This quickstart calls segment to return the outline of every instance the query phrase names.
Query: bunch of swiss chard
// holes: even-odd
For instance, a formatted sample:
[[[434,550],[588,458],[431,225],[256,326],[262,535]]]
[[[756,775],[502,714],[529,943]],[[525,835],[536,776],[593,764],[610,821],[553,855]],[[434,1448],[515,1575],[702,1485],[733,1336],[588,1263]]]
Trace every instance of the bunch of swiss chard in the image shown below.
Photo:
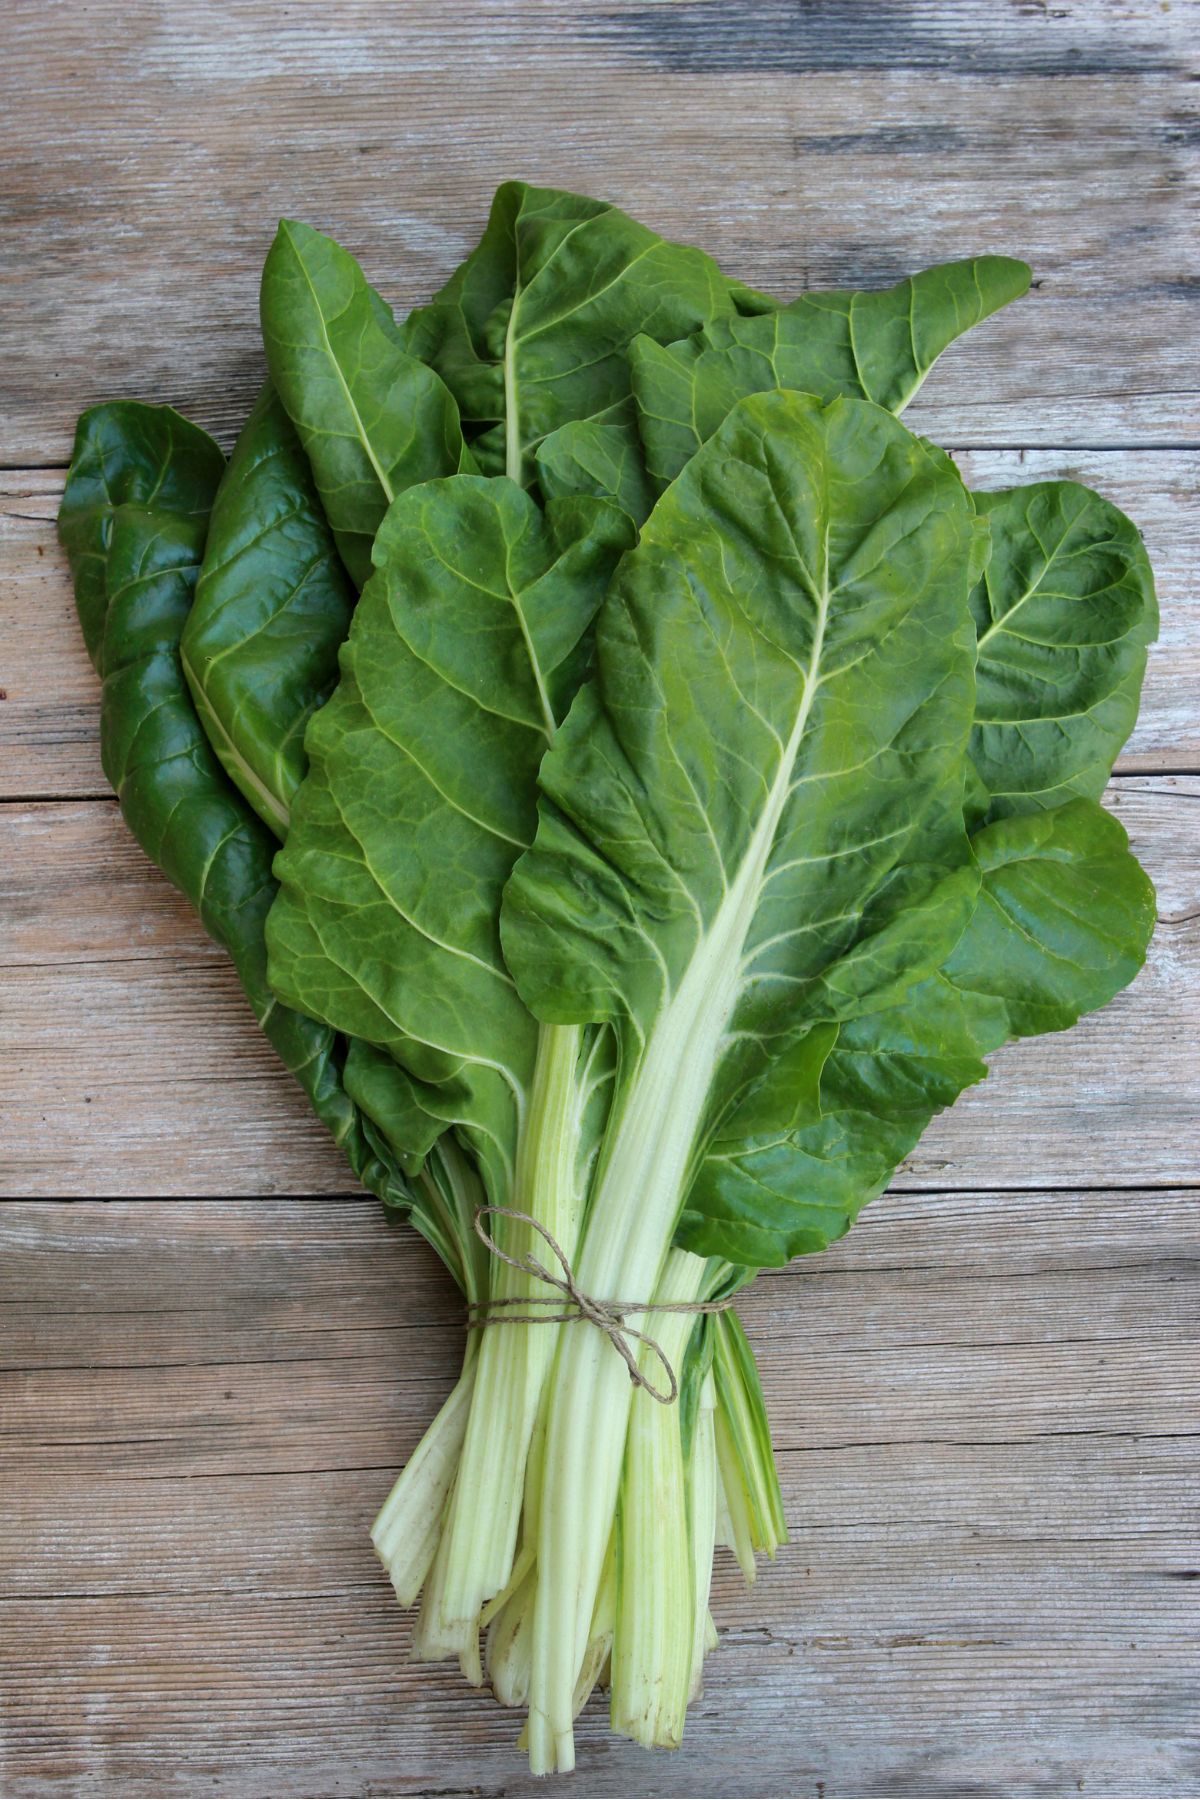
[[[715,1635],[707,1607],[714,1545],[731,1545],[748,1577],[785,1531],[754,1356],[732,1310],[691,1311],[842,1235],[921,1135],[1007,1039],[1063,1029],[1128,983],[1144,959],[1154,892],[1098,797],[1133,722],[1157,610],[1140,535],[1113,505],[1070,481],[972,495],[948,456],[897,420],[939,353],[1029,284],[1024,264],[992,256],[930,269],[884,292],[812,293],[777,303],[605,204],[508,183],[498,191],[482,241],[434,299],[399,325],[348,252],[307,226],[282,224],[262,274],[267,381],[228,462],[208,437],[171,410],[121,402],[83,415],[60,518],[88,648],[102,679],[103,762],[133,832],[232,956],[260,1023],[363,1180],[434,1245],[473,1308],[461,1377],[383,1507],[373,1536],[402,1602],[420,1605],[415,1654],[449,1658],[526,1712],[533,1769],[571,1768],[573,1719],[596,1684],[609,1687],[612,1728],[647,1745],[676,1745]],[[639,1387],[603,1330],[529,1309],[562,1297],[530,1270],[553,1260],[534,1222],[554,1237],[582,1294],[632,1308]]]

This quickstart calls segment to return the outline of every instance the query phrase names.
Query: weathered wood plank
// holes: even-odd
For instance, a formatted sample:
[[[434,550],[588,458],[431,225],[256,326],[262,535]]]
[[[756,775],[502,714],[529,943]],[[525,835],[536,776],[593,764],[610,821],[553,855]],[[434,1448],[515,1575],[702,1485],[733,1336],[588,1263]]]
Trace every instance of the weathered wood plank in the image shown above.
[[[786,295],[807,286],[884,283],[931,261],[998,249],[1028,258],[1040,284],[1032,300],[993,322],[957,352],[913,418],[942,441],[1020,445],[1197,442],[1197,261],[1186,201],[1198,161],[1193,72],[1198,14],[1192,0],[994,4],[994,0],[927,0],[900,13],[854,0],[622,3],[578,7],[565,0],[482,0],[466,10],[410,0],[399,31],[391,10],[360,0],[284,14],[237,0],[188,7],[108,0],[74,9],[12,5],[4,11],[0,96],[9,146],[4,210],[21,252],[0,293],[5,356],[0,462],[65,464],[75,417],[84,405],[122,394],[169,401],[226,436],[245,415],[261,370],[255,289],[278,214],[305,216],[342,237],[401,308],[427,298],[476,237],[494,184],[507,174],[610,196],[666,232],[705,244],[732,271]]]
[[[0,1190],[11,1194],[336,1194],[351,1186],[345,1167],[255,1026],[229,966],[205,937],[186,905],[145,862],[110,802],[0,807],[0,908],[10,925],[0,958],[6,1004],[0,1017],[0,1061],[7,1071]],[[898,1178],[902,1186],[941,1188],[1046,1185],[1129,1186],[1200,1179],[1200,1140],[1195,1113],[1196,1020],[1200,1017],[1200,843],[1193,822],[1200,797],[1200,777],[1132,776],[1115,781],[1108,797],[1159,888],[1160,920],[1146,970],[1107,1010],[1080,1023],[1068,1039],[1035,1039],[996,1054],[991,1078],[936,1121]]]
[[[896,1343],[885,1333],[866,1356],[844,1284],[820,1268],[757,1301],[754,1317],[767,1316],[761,1363],[783,1401],[775,1438],[781,1449],[812,1451],[905,1442],[1027,1446],[1060,1432],[1169,1434],[1179,1428],[1180,1398],[1194,1387],[1196,1356],[1180,1315],[1181,1250],[1177,1260],[1137,1272],[1109,1316],[1111,1264],[1100,1273],[1058,1273],[1003,1283],[1004,1306],[1041,1320],[1033,1336],[1023,1316],[1013,1339],[994,1294],[987,1338],[979,1302],[960,1279],[933,1294],[969,1320],[963,1335],[946,1320],[911,1343],[912,1324]],[[446,1394],[463,1339],[460,1314],[439,1328],[436,1359],[425,1352],[426,1331],[392,1331],[353,1354],[239,1361],[230,1352],[219,1362],[42,1368],[9,1398],[2,1435],[9,1474],[136,1479],[262,1475],[339,1467],[386,1470],[407,1412],[428,1421]],[[911,1306],[915,1320],[931,1284],[884,1275],[868,1285],[861,1305]],[[1065,1236],[1056,1195],[1042,1194],[1029,1214],[1030,1235],[1042,1256]],[[1066,1391],[1091,1394],[1085,1413],[1064,1421],[1061,1396]],[[412,1280],[396,1295],[422,1318],[427,1303]],[[976,1266],[986,1271],[988,1198],[984,1196]],[[900,1223],[885,1243],[901,1258],[911,1255]],[[984,1411],[978,1398],[1007,1384],[1005,1402]],[[1120,1195],[1091,1193],[1090,1206],[1121,1206]],[[1114,1391],[1104,1373],[1119,1358],[1123,1384]],[[1127,1255],[1141,1209],[1135,1202],[1128,1214]],[[74,1330],[61,1315],[60,1342],[74,1343]],[[389,1484],[376,1478],[371,1485],[378,1506]],[[1044,1320],[1037,1300],[1058,1298]],[[817,1312],[816,1336],[809,1334],[809,1309]],[[834,1307],[839,1339],[829,1342]],[[132,1312],[126,1327],[140,1344]]]
[[[0,1243],[24,1268],[20,1288],[0,1293],[6,1332],[20,1340],[23,1368],[49,1372],[86,1366],[89,1371],[268,1363],[285,1380],[283,1365],[368,1357],[403,1362],[406,1383],[424,1370],[436,1385],[450,1380],[461,1349],[461,1301],[430,1248],[405,1227],[381,1255],[379,1222],[368,1200],[295,1201],[275,1199],[179,1205],[148,1202],[15,1203],[0,1214]],[[942,1345],[1039,1344],[1078,1334],[1081,1309],[1094,1336],[1121,1338],[1157,1331],[1163,1284],[1178,1274],[1179,1205],[1148,1192],[1096,1190],[995,1196],[892,1194],[870,1213],[873,1229],[783,1273],[765,1272],[753,1287],[754,1322],[765,1364],[778,1354],[776,1382],[785,1384],[800,1311],[805,1343],[834,1354],[856,1339],[872,1285],[883,1284],[900,1314],[889,1319],[889,1342],[906,1351]],[[1003,1331],[990,1308],[977,1306],[976,1282],[985,1258],[987,1279],[1005,1284]],[[125,1341],[112,1316],[137,1316],[136,1346]],[[1103,1294],[1103,1323],[1091,1300],[1082,1309],[1078,1291],[1085,1284]],[[1105,1290],[1106,1275],[1124,1267],[1120,1293]],[[155,1207],[152,1233],[141,1228],[142,1207]],[[798,1295],[795,1284],[812,1278],[817,1291]],[[1138,1245],[1139,1271],[1128,1264],[1131,1240]]]
[[[54,540],[53,520],[61,496],[62,474],[35,470],[0,473],[0,687],[8,697],[0,703],[0,798],[99,794],[105,790],[97,744],[97,683],[82,646],[65,561]],[[1099,490],[1129,513],[1144,533],[1155,569],[1163,618],[1162,636],[1151,658],[1138,726],[1118,766],[1125,771],[1200,769],[1200,521],[1192,499],[1200,484],[1200,454],[1182,452],[960,451],[963,473],[975,486],[993,488],[1052,478],[1072,478]]]
[[[793,1540],[749,1595],[722,1556],[713,1600],[722,1640],[680,1754],[652,1759],[607,1737],[600,1706],[584,1716],[578,1776],[545,1792],[608,1795],[1070,1793],[1188,1795],[1196,1787],[1194,1582],[1195,1360],[1188,1355],[1199,1235],[1193,1194],[893,1196],[828,1254],[761,1280],[738,1302],[761,1356]],[[389,1228],[372,1202],[12,1203],[0,1211],[5,1367],[0,1374],[0,1451],[15,1477],[0,1517],[0,1683],[6,1710],[0,1786],[34,1794],[527,1793],[511,1719],[449,1669],[406,1664],[410,1628],[376,1569],[364,1534],[376,1502],[449,1382],[460,1347],[448,1284],[420,1242]]]
[[[0,471],[0,720],[0,801],[15,797],[99,794],[107,791],[99,760],[98,723],[99,685],[82,643],[66,560],[56,541],[54,521],[62,495],[63,475],[57,471]]]
[[[0,599],[0,802],[0,902],[1,1193],[339,1193],[346,1174],[256,1033],[227,968],[125,834],[112,803],[33,805],[100,794],[95,693],[51,526],[77,412],[123,393],[175,403],[229,443],[260,379],[256,277],[277,214],[305,215],[345,240],[400,308],[425,297],[474,239],[494,183],[509,174],[606,194],[768,288],[886,282],[930,261],[993,248],[1027,256],[1039,286],[946,357],[909,422],[954,447],[979,486],[1069,473],[1113,495],[1145,528],[1165,609],[1142,718],[1110,798],[1158,880],[1163,917],[1150,966],[1130,994],[1065,1040],[1016,1047],[928,1136],[899,1188],[871,1211],[843,1246],[755,1286],[741,1304],[762,1356],[794,1542],[748,1597],[722,1561],[714,1601],[723,1641],[681,1755],[651,1760],[608,1737],[597,1708],[583,1722],[581,1773],[551,1794],[1164,1794],[1197,1792],[1195,1577],[1194,1192],[1137,1191],[1134,1183],[1197,1179],[1198,839],[1200,744],[1200,546],[1195,519],[1198,402],[1196,0],[919,0],[893,12],[852,0],[665,0],[481,0],[470,9],[369,4],[265,10],[247,0],[102,0],[86,8],[9,6],[0,21],[9,259],[0,294]],[[0,1655],[0,1790],[34,1794],[528,1793],[511,1721],[451,1671],[406,1665],[409,1631],[372,1562],[364,1531],[381,1492],[446,1388],[462,1344],[454,1293],[428,1251],[364,1200],[50,1204],[7,1199],[0,1218]],[[1091,1185],[1096,1192],[1028,1191],[1030,1182]]]

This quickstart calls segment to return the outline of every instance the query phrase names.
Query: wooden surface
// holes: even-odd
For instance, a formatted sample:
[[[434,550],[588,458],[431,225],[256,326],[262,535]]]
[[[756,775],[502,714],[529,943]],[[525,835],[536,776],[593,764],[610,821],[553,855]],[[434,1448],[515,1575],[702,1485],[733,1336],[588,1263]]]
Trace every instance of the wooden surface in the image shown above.
[[[1164,0],[702,0],[285,5],[8,2],[0,19],[0,114],[5,120],[0,325],[0,1488],[0,1791],[7,1795],[527,1793],[510,1720],[451,1671],[406,1666],[407,1631],[364,1541],[369,1516],[447,1385],[460,1344],[451,1290],[421,1246],[363,1202],[257,1037],[226,966],[126,835],[97,767],[96,700],[52,526],[75,415],[88,403],[124,394],[173,402],[229,442],[261,376],[254,301],[261,256],[281,212],[334,229],[400,307],[427,295],[473,239],[496,181],[511,174],[605,194],[770,289],[887,281],[935,259],[1002,249],[1034,263],[1035,292],[950,352],[909,414],[982,486],[1070,474],[1108,493],[1144,527],[1165,614],[1140,721],[1108,796],[1159,886],[1160,920],[1147,970],[1112,1007],[1070,1035],[1001,1052],[990,1080],[936,1124],[886,1199],[835,1252],[759,1282],[742,1307],[763,1361],[794,1541],[749,1597],[723,1562],[716,1597],[722,1642],[682,1753],[653,1759],[612,1741],[589,1713],[573,1794],[1174,1794],[1200,1791],[1195,1286],[1200,1158],[1195,1097],[1200,1010],[1200,347],[1195,217],[1197,5]]]
[[[577,1776],[537,1786],[546,1795],[1196,1794],[1195,1332],[1187,1311],[1187,1250],[1197,1246],[1192,1192],[891,1196],[826,1257],[759,1281],[739,1305],[761,1355],[793,1541],[747,1596],[727,1554],[720,1556],[713,1608],[721,1637],[682,1752],[652,1757],[608,1736],[600,1706],[582,1720]],[[0,1682],[5,1696],[6,1794],[528,1794],[511,1718],[449,1668],[408,1665],[409,1624],[376,1567],[365,1535],[374,1507],[449,1383],[462,1345],[456,1304],[432,1257],[363,1201],[12,1203],[0,1211],[6,1345],[0,1445],[10,1497],[0,1520]]]

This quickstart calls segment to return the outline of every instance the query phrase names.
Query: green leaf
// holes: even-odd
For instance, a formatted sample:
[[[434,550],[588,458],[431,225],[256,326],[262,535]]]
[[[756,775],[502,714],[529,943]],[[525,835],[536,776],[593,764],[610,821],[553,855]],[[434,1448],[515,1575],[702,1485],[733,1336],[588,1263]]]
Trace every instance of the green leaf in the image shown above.
[[[286,835],[291,804],[306,770],[302,736],[310,714],[323,702],[337,679],[337,651],[348,630],[356,595],[344,572],[302,448],[279,399],[267,383],[238,441],[215,501],[195,597],[182,634],[182,659],[195,705],[225,771],[266,824],[281,838]]]
[[[537,482],[546,500],[587,493],[614,501],[636,525],[641,526],[654,504],[655,492],[647,474],[632,401],[626,400],[593,418],[569,422],[544,438],[536,454]]]
[[[820,1102],[790,1130],[738,1132],[738,1119],[712,1147],[689,1194],[676,1241],[698,1254],[719,1255],[754,1266],[821,1249],[846,1231],[864,1205],[883,1191],[934,1115],[987,1073],[983,1057],[1011,1038],[1067,1028],[1111,999],[1141,968],[1154,923],[1154,892],[1117,821],[1091,801],[1078,799],[1048,811],[1003,819],[978,831],[971,842],[982,873],[981,897],[969,924],[942,968],[895,1005],[842,1024],[820,1068]]]
[[[1131,981],[1143,964],[1155,917],[1155,895],[1149,879],[1130,851],[1123,826],[1095,802],[1080,798],[1043,812],[1003,818],[977,831],[971,842],[983,876],[980,900],[966,933],[943,967],[944,977],[960,990],[1002,1004],[1006,1015],[1006,1038],[1066,1029],[1083,1015],[1102,1006]]]
[[[479,467],[489,473],[502,471],[524,485],[533,475],[531,456],[544,437],[567,423],[601,414],[630,394],[627,348],[635,334],[669,342],[735,310],[729,286],[714,262],[699,250],[670,243],[607,203],[509,181],[498,189],[481,243],[426,309],[413,316],[410,342],[438,370],[457,400],[464,420],[488,434],[478,442]]]
[[[1073,483],[1047,483],[974,499],[991,526],[993,559],[971,598],[981,635],[972,757],[997,787],[994,799],[982,786],[971,807],[982,816],[990,803],[1001,816],[971,840],[983,879],[979,905],[943,969],[900,1004],[844,1023],[820,1070],[820,1105],[793,1130],[739,1131],[737,1115],[700,1171],[677,1237],[684,1247],[757,1262],[764,1250],[784,1242],[792,1255],[816,1249],[847,1229],[863,1205],[881,1192],[935,1114],[986,1073],[982,1057],[1012,1037],[1065,1028],[1109,1001],[1142,966],[1154,919],[1154,894],[1118,823],[1088,799],[1055,803],[1074,788],[1099,793],[1135,714],[1148,641],[1157,623],[1150,571],[1136,530],[1116,509]],[[995,719],[999,696],[1020,700],[1020,714],[1004,724]],[[1063,697],[1089,695],[1096,705],[1064,711]]]
[[[408,1077],[406,1115],[397,1089],[391,1115],[400,1147],[419,1157],[438,1129],[457,1122],[467,1131],[498,1197],[511,1180],[518,1121],[529,1090],[538,1034],[503,964],[497,930],[500,895],[514,859],[533,837],[537,764],[586,667],[590,622],[632,528],[617,508],[586,496],[553,502],[544,516],[533,500],[508,480],[464,476],[411,489],[391,507],[376,544],[377,573],[363,592],[345,652],[341,684],[309,728],[310,767],[277,868],[283,887],[268,928],[272,984],[283,999],[386,1050]]]
[[[764,1115],[763,1083],[783,1052],[818,1024],[857,1013],[935,970],[963,930],[975,890],[961,819],[961,764],[972,713],[972,638],[967,602],[973,509],[954,471],[877,406],[774,392],[742,402],[658,504],[616,577],[597,626],[598,679],[583,691],[542,765],[538,836],[505,890],[502,930],[506,959],[531,1010],[548,1022],[612,1021],[622,1040],[620,1083],[594,1216],[603,1216],[606,1184],[619,1180],[673,1230],[688,1172],[743,1095]]]
[[[389,503],[404,487],[470,467],[453,398],[432,370],[404,348],[410,335],[396,326],[384,302],[369,286],[354,258],[330,239],[302,223],[283,220],[264,265],[261,299],[262,330],[271,379],[305,448],[328,519],[350,577],[360,588],[371,572],[371,543]]]
[[[975,1010],[937,974],[920,985],[907,1003],[843,1024],[822,1072],[821,1109],[793,1129],[742,1137],[732,1134],[713,1144],[689,1190],[676,1241],[699,1254],[722,1254],[752,1267],[781,1266],[795,1256],[820,1251],[845,1234],[863,1206],[883,1192],[900,1161],[912,1150],[936,1110],[986,1074],[975,1031]]]
[[[640,338],[631,347],[632,378],[650,475],[660,487],[673,479],[742,397],[776,388],[794,389],[827,401],[842,396],[867,398],[897,414],[912,399],[936,358],[960,335],[1027,290],[1031,273],[1024,263],[1001,257],[987,257],[933,267],[884,291],[807,293],[786,307],[759,317],[720,319],[685,340],[665,346]]]
[[[270,873],[275,840],[226,780],[200,725],[182,670],[178,645],[196,582],[209,516],[224,466],[219,449],[204,433],[168,409],[117,402],[82,415],[59,518],[60,535],[69,556],[89,652],[102,680],[101,753],[105,773],[117,793],[125,820],[146,853],[193,903],[209,935],[230,954],[257,1019],[363,1181],[393,1201],[408,1201],[399,1174],[379,1161],[341,1084],[339,1048],[331,1031],[278,1005],[267,984],[263,926],[276,887]]]
[[[727,278],[728,290],[736,312],[743,317],[752,317],[775,312],[782,308],[783,302],[734,278]]]
[[[170,408],[123,402],[90,408],[79,420],[67,486],[58,521],[59,537],[69,557],[79,617],[89,657],[99,669],[103,636],[109,608],[108,555],[116,509],[128,505],[152,508],[196,553],[202,548],[210,509],[224,466],[224,458],[213,440]],[[187,592],[187,576],[182,578],[181,595]]]
[[[1148,647],[1157,632],[1158,619],[1152,572],[1138,529],[1116,507],[1077,483],[1048,481],[975,498],[978,511],[991,523],[992,555],[971,599],[978,629],[977,708],[970,755],[990,799],[992,815],[1056,806],[1074,794],[1098,798],[1136,718]]]

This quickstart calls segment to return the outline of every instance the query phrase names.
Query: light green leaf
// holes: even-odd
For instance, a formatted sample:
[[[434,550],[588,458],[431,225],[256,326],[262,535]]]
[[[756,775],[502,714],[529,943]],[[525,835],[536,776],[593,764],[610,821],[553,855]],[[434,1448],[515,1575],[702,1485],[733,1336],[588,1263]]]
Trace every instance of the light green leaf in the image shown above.
[[[919,985],[906,1003],[844,1023],[821,1071],[821,1106],[793,1128],[740,1136],[733,1130],[712,1145],[688,1192],[675,1241],[699,1254],[719,1254],[752,1267],[781,1266],[795,1256],[820,1251],[845,1234],[864,1205],[884,1191],[898,1163],[912,1150],[935,1112],[987,1072],[980,1053],[977,1008],[937,974]],[[1004,1036],[998,1007],[993,1022],[996,1043]]]
[[[429,306],[413,316],[410,341],[442,376],[458,401],[464,421],[490,432],[480,446],[480,468],[489,473],[503,471],[524,485],[533,477],[532,454],[545,436],[571,421],[591,418],[624,399],[630,392],[627,348],[638,332],[666,342],[735,311],[729,285],[713,261],[697,249],[672,244],[607,203],[509,181],[498,189],[481,243]]]
[[[262,330],[271,379],[308,454],[322,502],[348,573],[360,588],[370,574],[371,543],[389,503],[407,486],[470,467],[453,398],[432,370],[402,347],[408,340],[351,255],[311,227],[284,219],[265,262],[261,295]]]
[[[688,1198],[676,1240],[687,1249],[757,1265],[821,1249],[846,1231],[863,1206],[881,1192],[934,1116],[987,1073],[983,1057],[1010,1038],[1066,1028],[1109,1001],[1141,968],[1154,922],[1154,892],[1117,821],[1091,801],[1078,799],[1048,811],[1003,819],[978,831],[971,842],[983,877],[980,900],[965,932],[938,973],[916,985],[900,1004],[844,1022],[819,1069],[819,1103],[790,1130],[741,1129],[737,1116],[704,1160]]]
[[[723,1480],[734,1472],[743,1497],[751,1554],[743,1565],[753,1571],[753,1550],[772,1556],[788,1538],[784,1506],[772,1449],[770,1427],[753,1350],[735,1311],[716,1314],[711,1325],[712,1359],[719,1418],[718,1430],[723,1433],[734,1471],[722,1470]]]
[[[542,765],[538,836],[506,888],[502,925],[505,954],[527,1004],[547,1022],[611,1020],[622,1037],[620,1088],[601,1178],[662,1205],[672,1230],[686,1174],[739,1099],[768,1079],[772,1061],[816,1024],[853,1014],[938,967],[965,925],[975,884],[961,822],[961,761],[972,714],[972,637],[966,602],[973,526],[971,505],[953,470],[878,407],[775,392],[742,402],[660,502],[619,571],[598,623],[598,679],[583,691]],[[922,931],[907,930],[905,909],[926,910]]]
[[[410,1115],[399,1147],[419,1156],[439,1127],[458,1122],[469,1133],[497,1195],[510,1180],[517,1129],[531,1078],[538,1033],[504,965],[498,941],[499,897],[513,861],[533,836],[537,764],[586,667],[591,620],[632,528],[616,507],[590,497],[557,501],[545,513],[512,482],[464,476],[411,489],[392,506],[376,543],[378,571],[363,593],[344,655],[342,683],[308,730],[311,765],[277,869],[284,886],[269,923],[272,984],[287,1001],[386,1050],[409,1079]]]
[[[827,401],[842,396],[867,398],[897,413],[911,400],[937,357],[960,335],[1027,290],[1031,273],[1024,263],[1001,257],[987,257],[933,267],[885,291],[806,293],[786,307],[755,318],[720,319],[685,340],[665,346],[640,338],[631,347],[632,377],[649,472],[660,487],[673,479],[742,397],[776,388],[794,389]]]
[[[992,555],[971,600],[978,631],[977,710],[970,755],[990,799],[992,815],[1056,806],[1074,794],[1098,799],[1136,718],[1148,647],[1157,632],[1158,618],[1152,573],[1138,529],[1116,507],[1077,483],[1048,481],[975,498],[977,509],[991,523]]]
[[[780,310],[785,303],[736,279],[727,277],[727,285],[736,312],[741,316],[752,317],[774,312]]]

